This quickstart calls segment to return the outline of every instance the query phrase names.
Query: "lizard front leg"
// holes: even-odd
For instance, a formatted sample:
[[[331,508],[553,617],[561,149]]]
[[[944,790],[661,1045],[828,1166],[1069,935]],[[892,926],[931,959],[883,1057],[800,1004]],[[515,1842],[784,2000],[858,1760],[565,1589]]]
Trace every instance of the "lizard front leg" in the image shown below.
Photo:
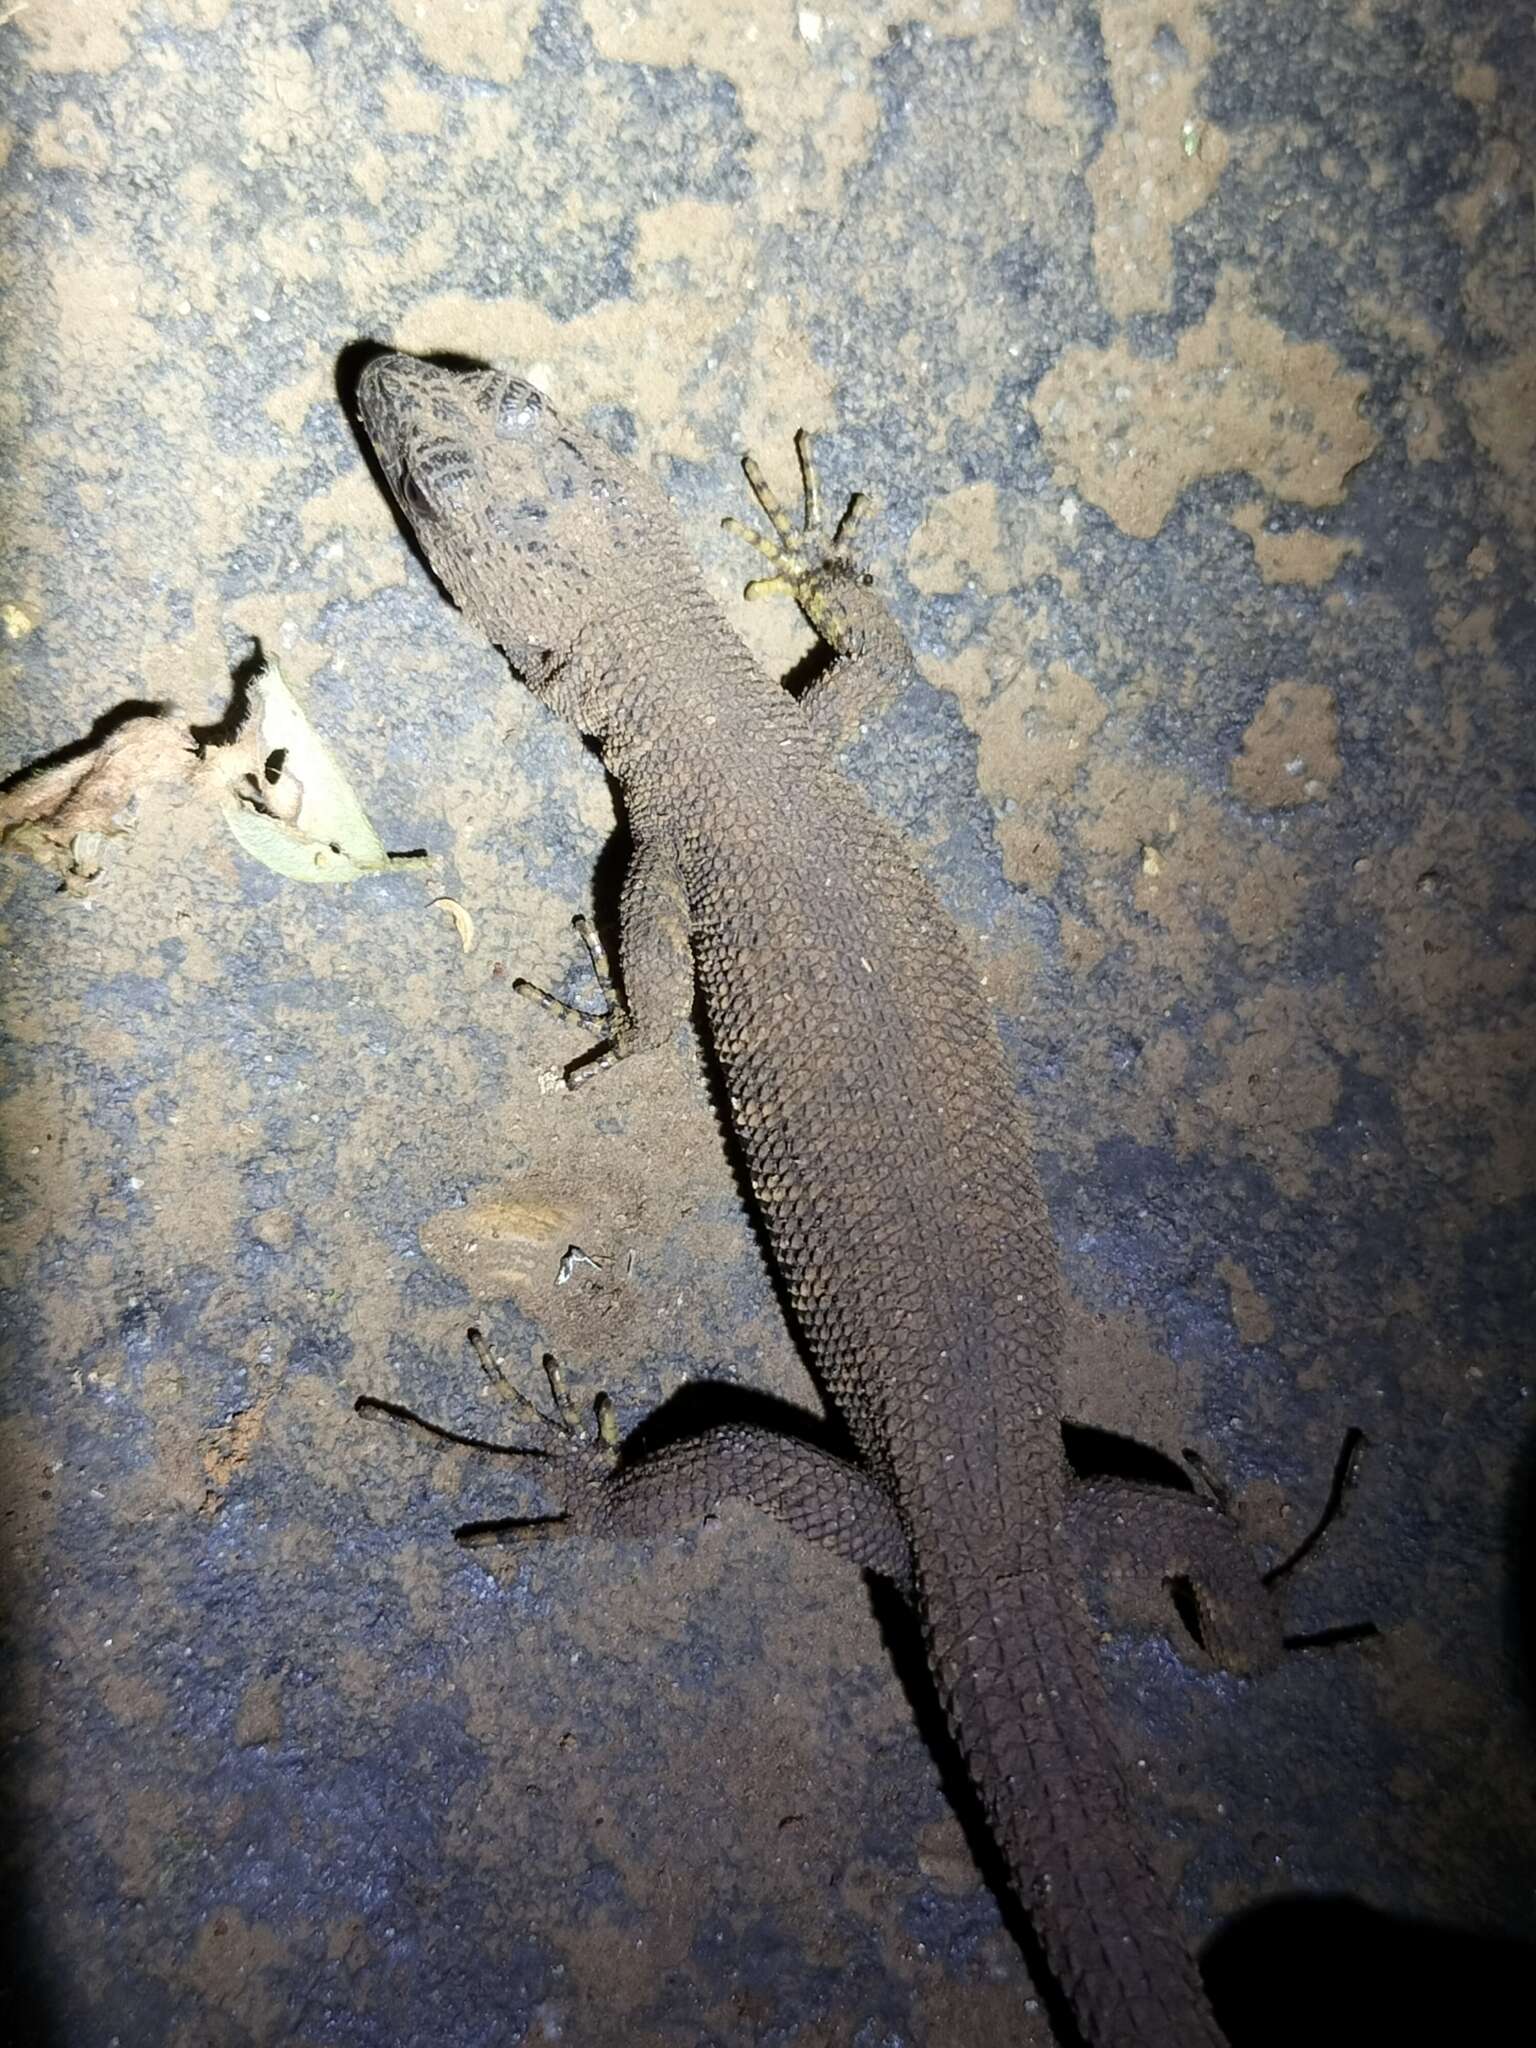
[[[859,725],[909,681],[915,669],[908,644],[887,605],[851,551],[853,536],[873,508],[863,492],[852,495],[834,531],[828,534],[809,436],[802,429],[794,439],[803,485],[803,515],[798,529],[782,506],[752,454],[744,456],[742,469],[773,534],[767,536],[731,515],[721,525],[763,555],[775,572],[744,587],[749,601],[789,595],[835,658],[831,666],[799,695],[799,708],[834,748],[853,738]]]
[[[615,990],[602,940],[583,917],[573,921],[587,948],[604,1008],[591,1012],[553,996],[521,977],[513,982],[514,991],[599,1039],[598,1049],[565,1068],[566,1087],[574,1088],[623,1059],[665,1044],[691,1017],[694,994],[694,967],[687,896],[670,839],[636,825],[633,852],[620,904],[620,960],[623,997]]]

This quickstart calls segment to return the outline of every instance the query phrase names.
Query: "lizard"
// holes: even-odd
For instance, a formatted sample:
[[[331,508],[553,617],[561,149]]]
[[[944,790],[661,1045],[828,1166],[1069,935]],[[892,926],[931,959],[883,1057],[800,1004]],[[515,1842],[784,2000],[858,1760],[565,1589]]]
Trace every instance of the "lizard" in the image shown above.
[[[1083,2037],[1096,2048],[1214,2048],[1225,2039],[1137,1822],[1116,1743],[1084,1584],[1106,1544],[1148,1571],[1195,1586],[1205,1647],[1235,1670],[1271,1663],[1281,1642],[1275,1596],[1218,1506],[1190,1492],[1074,1482],[1061,1435],[1062,1287],[1027,1118],[978,975],[959,933],[901,837],[870,808],[837,763],[840,718],[913,660],[893,615],[848,545],[862,498],[828,537],[804,439],[805,521],[797,532],[749,457],[746,469],[773,535],[728,520],[773,566],[748,593],[789,592],[832,652],[831,668],[798,699],[767,676],[709,594],[666,495],[653,479],[511,372],[448,368],[393,352],[368,361],[356,386],[361,422],[406,522],[441,586],[541,699],[597,743],[626,809],[633,849],[620,900],[619,997],[594,934],[587,935],[606,1008],[594,1015],[541,996],[599,1039],[570,1080],[667,1044],[690,1019],[697,985],[756,1205],[817,1376],[857,1455],[761,1428],[729,1425],[630,1457],[600,1396],[598,1438],[580,1431],[551,1360],[561,1442],[521,1453],[549,1458],[560,1512],[459,1532],[479,1541],[556,1534],[625,1540],[675,1529],[735,1497],[895,1584],[916,1611],[935,1688],[1016,1892]]]

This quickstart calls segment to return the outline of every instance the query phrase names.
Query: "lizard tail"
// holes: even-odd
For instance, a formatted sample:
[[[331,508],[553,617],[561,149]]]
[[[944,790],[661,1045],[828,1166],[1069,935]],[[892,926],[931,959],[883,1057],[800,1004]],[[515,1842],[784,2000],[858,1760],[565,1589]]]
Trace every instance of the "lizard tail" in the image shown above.
[[[1227,2048],[1169,1899],[1141,1846],[1112,1730],[1087,1613],[1063,1558],[999,1575],[990,1544],[956,1556],[952,1533],[940,1566],[929,1564],[934,1546],[915,1543],[930,1659],[949,1723],[1050,1965],[1090,2048]]]

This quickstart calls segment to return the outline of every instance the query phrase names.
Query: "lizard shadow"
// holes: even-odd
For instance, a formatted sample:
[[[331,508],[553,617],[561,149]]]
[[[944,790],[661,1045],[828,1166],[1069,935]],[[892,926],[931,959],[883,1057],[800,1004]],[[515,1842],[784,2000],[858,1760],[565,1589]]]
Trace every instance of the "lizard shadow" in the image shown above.
[[[1504,1597],[1504,1627],[1515,1683],[1527,1717],[1536,1721],[1536,1569],[1532,1569],[1536,1553],[1536,1426],[1527,1434],[1516,1456],[1504,1517],[1504,1550],[1508,1565]]]
[[[107,741],[129,724],[143,719],[161,719],[167,716],[171,708],[167,701],[142,698],[128,698],[120,701],[97,715],[87,730],[72,739],[20,764],[0,778],[0,796],[5,796],[33,778],[100,751]]]

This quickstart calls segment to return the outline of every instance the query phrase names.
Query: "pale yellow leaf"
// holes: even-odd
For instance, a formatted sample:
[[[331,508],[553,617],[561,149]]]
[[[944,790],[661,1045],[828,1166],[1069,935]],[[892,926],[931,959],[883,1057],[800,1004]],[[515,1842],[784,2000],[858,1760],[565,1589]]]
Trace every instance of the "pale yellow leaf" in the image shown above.
[[[344,774],[285,683],[276,662],[269,662],[251,683],[251,710],[240,748],[241,755],[260,764],[231,783],[222,806],[231,831],[246,851],[273,870],[295,880],[336,884],[401,866],[426,864],[424,855],[391,856],[382,844]]]

